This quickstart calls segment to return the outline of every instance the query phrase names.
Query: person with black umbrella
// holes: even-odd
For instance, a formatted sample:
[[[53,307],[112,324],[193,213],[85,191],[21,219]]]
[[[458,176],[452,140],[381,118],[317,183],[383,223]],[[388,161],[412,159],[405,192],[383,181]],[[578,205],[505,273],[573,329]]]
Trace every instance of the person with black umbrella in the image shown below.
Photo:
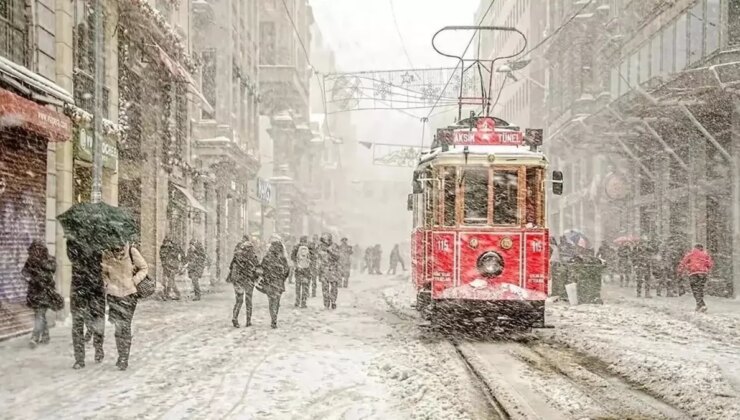
[[[70,306],[72,318],[72,335],[75,361],[74,368],[79,370],[85,366],[85,344],[84,329],[86,325],[92,331],[96,362],[101,362],[104,357],[103,346],[104,334],[105,292],[102,275],[102,251],[118,248],[128,240],[138,236],[138,225],[132,216],[123,209],[100,202],[94,203],[76,203],[58,217],[67,237],[67,254],[72,265],[72,276],[70,296]]]
[[[74,369],[80,369],[85,367],[85,342],[84,331],[85,325],[92,332],[93,346],[95,353],[94,359],[96,363],[102,362],[104,355],[103,345],[104,335],[105,294],[102,276],[102,252],[91,248],[88,243],[80,241],[72,237],[67,237],[67,254],[72,266],[72,277],[70,295],[70,307],[72,319],[72,337],[75,361]]]
[[[269,301],[269,308],[271,319],[271,328],[277,328],[277,320],[280,302],[280,298],[285,289],[285,282],[290,274],[290,270],[283,246],[278,238],[273,239],[267,252],[261,263],[262,275],[262,280],[260,284],[260,291],[264,292],[268,297]]]

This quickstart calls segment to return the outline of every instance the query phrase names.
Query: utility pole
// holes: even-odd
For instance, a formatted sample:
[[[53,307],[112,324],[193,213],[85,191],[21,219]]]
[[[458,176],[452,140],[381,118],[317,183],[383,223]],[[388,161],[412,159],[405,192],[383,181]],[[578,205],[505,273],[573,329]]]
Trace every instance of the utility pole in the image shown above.
[[[94,32],[93,42],[94,60],[94,83],[93,106],[93,125],[92,158],[93,162],[92,171],[92,187],[91,198],[93,203],[99,203],[102,199],[102,180],[103,164],[102,149],[103,135],[102,131],[103,103],[103,99],[102,95],[104,75],[102,65],[104,51],[103,44],[103,30],[102,26],[103,0],[94,0],[93,20]]]

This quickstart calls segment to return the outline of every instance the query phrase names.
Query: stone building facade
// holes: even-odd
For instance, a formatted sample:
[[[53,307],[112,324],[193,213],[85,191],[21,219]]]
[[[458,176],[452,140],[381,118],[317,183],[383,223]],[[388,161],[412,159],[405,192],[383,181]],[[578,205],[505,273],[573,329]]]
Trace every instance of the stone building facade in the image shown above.
[[[567,228],[581,229],[597,243],[628,234],[654,238],[661,242],[664,260],[671,266],[694,243],[704,243],[717,260],[711,287],[717,294],[734,295],[740,284],[740,137],[740,98],[737,91],[740,84],[740,2],[733,0],[624,1],[569,2],[557,0],[548,3],[548,34],[554,34],[543,51],[548,61],[547,132],[546,144],[554,165],[566,173],[566,193],[550,203],[551,226],[556,234]]]

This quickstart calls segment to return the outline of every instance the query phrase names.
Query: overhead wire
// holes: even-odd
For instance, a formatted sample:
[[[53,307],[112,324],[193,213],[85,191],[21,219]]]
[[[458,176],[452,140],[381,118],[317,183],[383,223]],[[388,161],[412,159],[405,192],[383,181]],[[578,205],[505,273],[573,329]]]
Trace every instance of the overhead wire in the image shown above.
[[[398,36],[401,43],[402,48],[409,65],[413,68],[415,67],[411,59],[405,44],[405,42],[399,27],[395,10],[393,0],[389,0],[389,4],[391,12],[393,22]]]

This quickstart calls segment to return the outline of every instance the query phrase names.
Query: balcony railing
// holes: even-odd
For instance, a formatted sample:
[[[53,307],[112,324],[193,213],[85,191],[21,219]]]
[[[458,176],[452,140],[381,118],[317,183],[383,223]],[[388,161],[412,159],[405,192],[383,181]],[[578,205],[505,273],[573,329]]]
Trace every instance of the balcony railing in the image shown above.
[[[74,75],[74,97],[76,105],[81,108],[92,114],[94,113],[94,77],[79,69],[76,69]],[[109,89],[104,86],[102,90],[103,116],[105,119],[109,118]]]
[[[0,16],[0,55],[16,63],[24,66],[28,66],[28,52],[27,39],[28,33],[25,26],[20,26]]]

